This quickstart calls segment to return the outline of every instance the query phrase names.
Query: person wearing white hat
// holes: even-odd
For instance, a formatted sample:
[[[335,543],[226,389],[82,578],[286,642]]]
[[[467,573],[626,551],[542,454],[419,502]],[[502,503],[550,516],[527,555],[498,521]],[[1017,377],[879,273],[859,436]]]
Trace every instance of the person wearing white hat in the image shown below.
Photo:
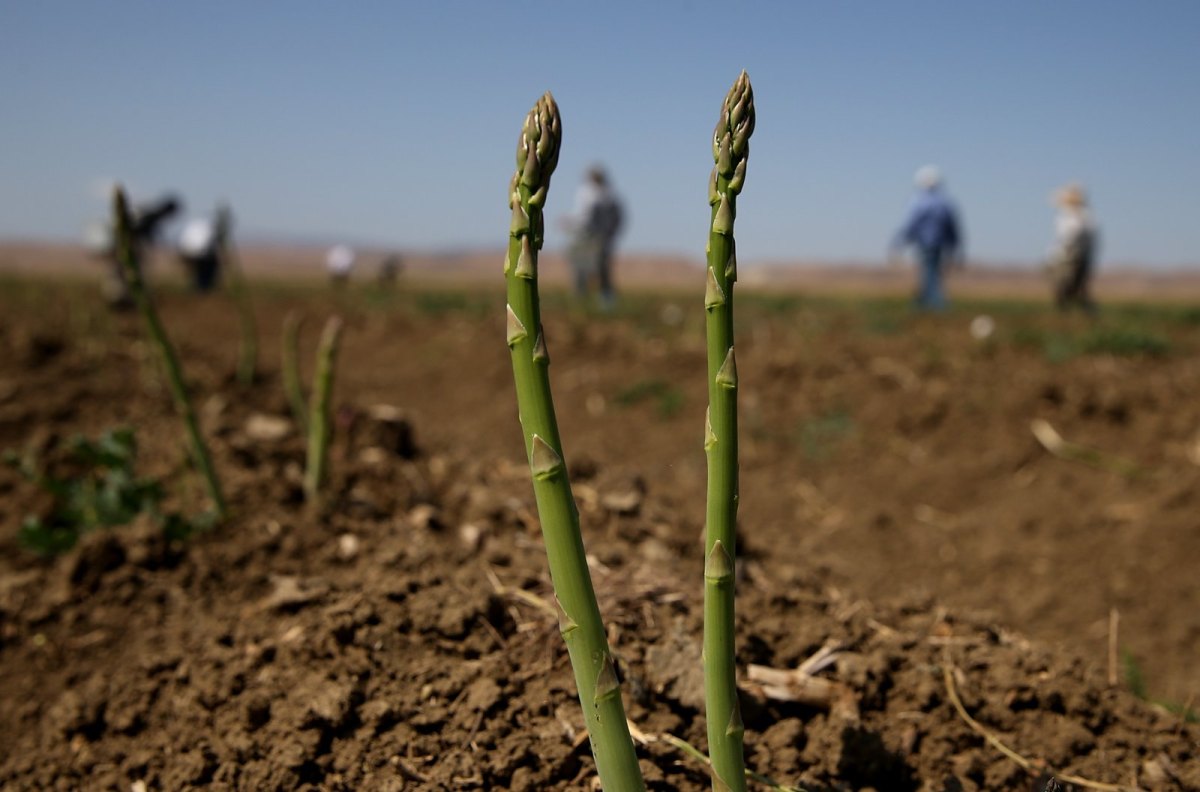
[[[1088,208],[1087,196],[1082,187],[1076,184],[1068,184],[1054,194],[1053,203],[1059,208],[1055,223],[1056,241],[1050,259],[1049,270],[1054,283],[1055,302],[1059,309],[1065,311],[1076,305],[1086,313],[1095,313],[1096,306],[1090,294],[1090,284],[1098,246],[1098,232]]]
[[[356,262],[356,252],[350,247],[340,243],[329,250],[326,260],[326,266],[334,286],[344,286],[348,281]]]
[[[573,236],[568,251],[576,292],[581,297],[587,298],[593,279],[598,284],[600,306],[607,311],[614,306],[616,299],[613,275],[613,256],[616,239],[622,229],[623,213],[621,203],[610,184],[606,171],[600,165],[593,165],[588,169],[584,183],[578,189],[573,213],[562,219],[562,225]]]
[[[946,304],[942,281],[945,266],[949,261],[962,258],[962,241],[959,221],[956,210],[944,192],[942,175],[936,166],[928,165],[917,170],[914,179],[917,190],[907,219],[893,240],[893,249],[910,246],[917,252],[920,269],[920,281],[915,300],[917,307],[924,310],[939,311],[944,309]]]
[[[202,293],[210,291],[215,287],[219,272],[219,260],[217,224],[212,219],[205,217],[195,217],[186,222],[180,234],[178,245],[180,258],[190,274],[193,287],[196,291]]]

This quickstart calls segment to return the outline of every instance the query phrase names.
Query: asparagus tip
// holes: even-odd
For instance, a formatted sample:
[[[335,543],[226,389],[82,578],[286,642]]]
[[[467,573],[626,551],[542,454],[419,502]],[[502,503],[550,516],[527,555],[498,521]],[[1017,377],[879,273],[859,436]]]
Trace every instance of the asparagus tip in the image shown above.
[[[561,140],[561,119],[557,105],[551,93],[547,90],[527,114],[518,142],[516,158],[517,169],[514,183],[528,190],[528,203],[534,206],[541,206],[545,199],[545,193],[557,164]]]

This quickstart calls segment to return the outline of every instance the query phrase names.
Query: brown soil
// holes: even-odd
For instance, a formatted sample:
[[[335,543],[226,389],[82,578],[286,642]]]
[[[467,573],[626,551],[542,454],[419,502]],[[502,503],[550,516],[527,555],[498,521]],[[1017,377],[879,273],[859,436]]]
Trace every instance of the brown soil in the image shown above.
[[[64,558],[43,562],[15,545],[16,524],[45,502],[11,470],[0,471],[0,783],[4,789],[589,789],[594,774],[557,625],[517,424],[498,293],[325,294],[275,287],[258,295],[265,377],[248,391],[232,384],[237,318],[227,301],[166,294],[163,301],[237,517],[187,544],[167,544],[148,521],[89,537]],[[842,652],[819,676],[845,692],[829,707],[776,702],[751,685],[744,693],[748,764],[758,773],[812,790],[1034,790],[1041,782],[972,732],[950,704],[943,671],[951,668],[968,712],[1038,767],[1145,789],[1200,789],[1200,729],[1106,681],[1109,608],[1120,611],[1119,645],[1137,660],[1154,697],[1182,704],[1200,690],[1194,659],[1200,643],[1200,533],[1197,516],[1200,365],[1190,324],[1157,329],[1175,342],[1166,358],[1083,355],[1056,364],[1019,342],[1021,328],[1080,335],[1087,326],[1013,312],[1001,315],[996,340],[980,345],[965,332],[969,313],[922,321],[863,309],[861,305],[748,300],[738,327],[743,436],[738,660],[790,669],[832,641]],[[699,441],[704,399],[701,313],[692,294],[641,298],[626,314],[594,318],[556,303],[546,315],[560,419],[601,599],[633,723],[649,738],[639,749],[649,786],[663,790],[707,789],[703,768],[660,735],[705,745],[698,645],[704,462]],[[197,509],[200,493],[186,472],[169,401],[134,317],[105,315],[80,288],[9,282],[0,315],[0,447],[54,447],[63,436],[128,423],[138,430],[141,472],[167,478],[173,505]],[[302,356],[310,361],[318,319],[338,310],[349,319],[339,374],[331,511],[316,517],[299,502],[302,442],[293,434],[270,440],[246,429],[253,414],[287,416],[274,359],[282,313],[301,305],[311,317]],[[1033,440],[1028,422],[1040,416],[1072,440],[1136,462],[1133,476],[1049,456]],[[402,408],[413,436],[367,414],[378,403]]]

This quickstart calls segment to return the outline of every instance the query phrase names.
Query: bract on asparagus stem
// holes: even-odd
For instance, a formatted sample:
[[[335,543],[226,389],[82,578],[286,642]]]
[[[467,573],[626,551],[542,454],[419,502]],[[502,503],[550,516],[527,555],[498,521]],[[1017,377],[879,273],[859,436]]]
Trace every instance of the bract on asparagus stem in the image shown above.
[[[737,373],[734,347],[730,345],[723,364],[716,374],[715,380],[718,385],[728,388],[737,388]]]
[[[732,234],[733,230],[734,219],[729,192],[725,192],[720,195],[719,205],[716,215],[713,220],[712,227],[712,232],[728,236]]]
[[[515,271],[516,276],[529,279],[536,277],[536,272],[533,252],[531,248],[530,236],[526,235],[521,238],[521,247],[516,266]]]
[[[596,682],[594,696],[594,701],[597,703],[620,694],[620,685],[611,656],[607,654],[602,663]]]
[[[511,305],[507,305],[507,343],[510,348],[527,336],[527,331],[524,325],[514,312]]]
[[[707,271],[705,299],[705,307],[710,310],[715,307],[725,304],[725,294],[718,283],[713,269],[710,266]]]
[[[531,469],[535,478],[549,478],[562,470],[563,465],[561,456],[542,438],[535,433],[532,437],[531,464]]]
[[[535,362],[539,362],[548,365],[550,361],[548,351],[543,333],[540,328],[535,342],[532,354],[532,358]]]
[[[731,175],[733,167],[732,164],[731,139],[730,133],[726,132],[722,137],[720,143],[717,160],[717,170],[721,175],[726,176]]]

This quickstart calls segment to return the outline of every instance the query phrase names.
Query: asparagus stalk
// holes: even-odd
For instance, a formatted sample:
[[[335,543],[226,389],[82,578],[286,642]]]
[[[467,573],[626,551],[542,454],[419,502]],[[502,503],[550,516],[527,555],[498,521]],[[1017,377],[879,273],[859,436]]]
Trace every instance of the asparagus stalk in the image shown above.
[[[571,489],[555,415],[548,372],[549,359],[541,322],[537,282],[538,254],[543,242],[543,211],[551,176],[557,163],[561,139],[561,122],[553,97],[547,92],[527,115],[517,146],[517,167],[509,189],[512,215],[508,248],[504,269],[507,288],[507,343],[510,349],[519,411],[552,581],[560,609],[560,629],[568,649],[601,786],[611,792],[643,791],[644,786],[624,712],[619,683],[594,592],[583,545],[577,508]]]
[[[305,498],[311,504],[319,508],[321,489],[326,476],[328,448],[332,433],[331,412],[331,400],[337,354],[343,323],[340,317],[334,316],[328,320],[322,332],[317,353],[317,362],[311,397],[308,438],[306,474],[304,484]]]
[[[219,260],[228,273],[230,288],[238,310],[240,323],[240,332],[237,374],[238,383],[244,386],[252,385],[256,378],[258,357],[257,324],[244,272],[233,245],[232,234],[232,215],[227,205],[218,207],[216,224]]]
[[[296,424],[301,436],[308,436],[307,406],[302,387],[298,361],[298,337],[304,321],[304,315],[293,309],[284,316],[281,351],[282,380],[285,393]]]
[[[704,445],[708,464],[705,549],[704,650],[707,731],[712,762],[713,790],[746,790],[743,750],[743,727],[736,687],[734,608],[735,535],[738,494],[737,376],[733,334],[733,288],[736,278],[736,258],[733,231],[737,196],[744,182],[748,152],[748,140],[755,126],[753,95],[748,75],[743,71],[725,98],[713,138],[714,167],[709,184],[709,202],[712,208],[708,247],[705,297],[709,409],[706,418]]]
[[[123,189],[118,186],[113,191],[113,219],[115,250],[120,265],[153,344],[159,351],[173,400],[184,426],[192,460],[201,475],[205,488],[218,520],[224,520],[227,515],[227,506],[207,447],[200,433],[195,413],[191,404],[179,361],[145,286],[140,265],[138,245],[134,237],[132,221]]]

